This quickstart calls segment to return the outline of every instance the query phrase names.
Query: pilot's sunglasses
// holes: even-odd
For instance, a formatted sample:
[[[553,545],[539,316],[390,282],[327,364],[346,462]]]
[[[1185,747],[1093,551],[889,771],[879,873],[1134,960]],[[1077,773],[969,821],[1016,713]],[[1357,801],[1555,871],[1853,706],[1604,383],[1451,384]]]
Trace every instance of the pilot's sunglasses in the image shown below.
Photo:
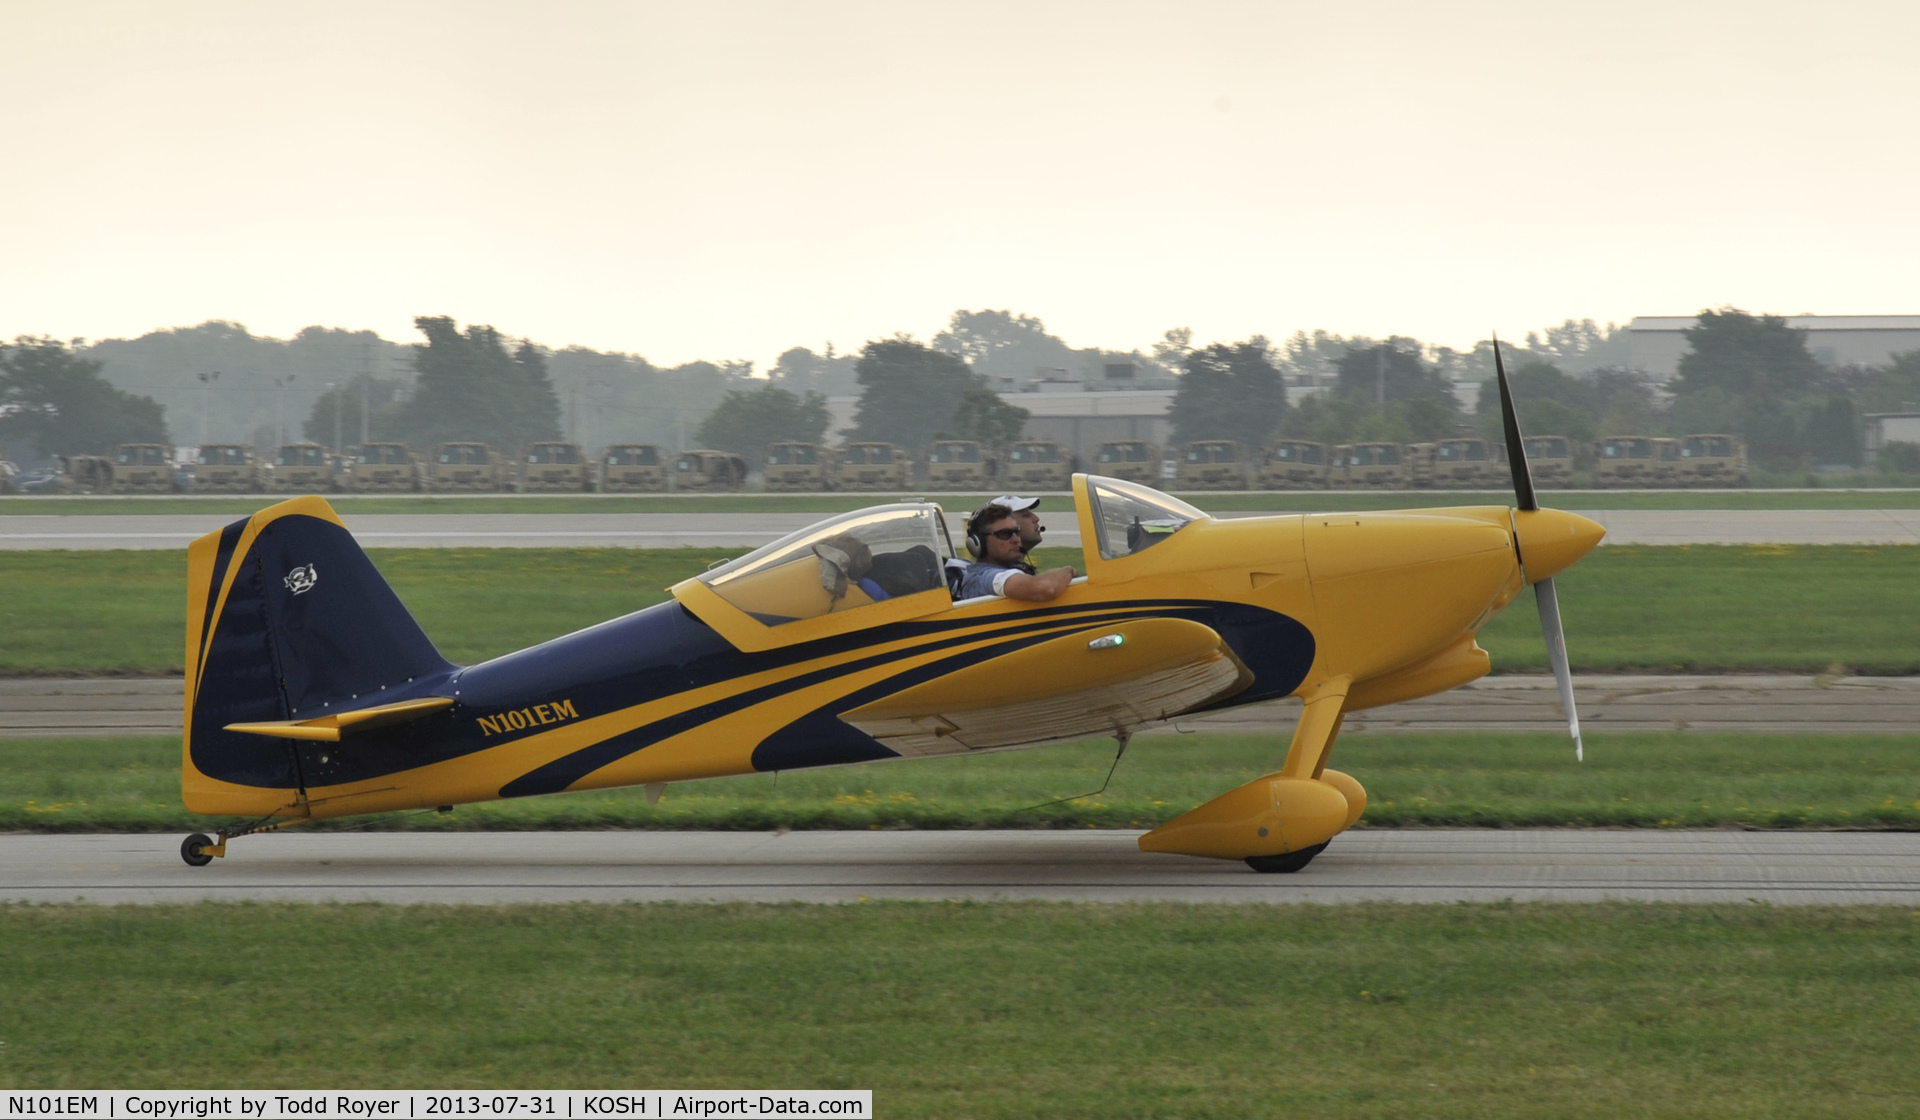
[[[988,535],[1001,540],[1011,540],[1019,534],[1020,530],[1016,527],[1012,527],[991,531]]]

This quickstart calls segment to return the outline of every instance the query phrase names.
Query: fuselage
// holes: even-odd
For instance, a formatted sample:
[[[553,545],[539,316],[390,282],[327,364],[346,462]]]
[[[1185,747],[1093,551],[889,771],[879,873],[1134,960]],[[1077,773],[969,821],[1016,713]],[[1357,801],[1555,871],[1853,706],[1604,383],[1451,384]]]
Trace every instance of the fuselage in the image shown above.
[[[258,740],[197,719],[189,729],[188,807],[204,812],[266,815],[297,801],[315,818],[579,790],[881,760],[900,756],[841,716],[893,694],[1061,637],[1131,620],[1173,617],[1216,630],[1245,671],[1244,686],[1204,707],[1243,705],[1301,693],[1342,674],[1354,681],[1349,709],[1392,702],[1451,688],[1488,671],[1473,635],[1527,585],[1570,563],[1598,540],[1598,526],[1564,513],[1523,526],[1516,549],[1515,512],[1505,507],[1195,520],[1131,554],[1109,556],[1079,494],[1087,573],[1052,603],[1035,605],[999,599],[952,603],[943,590],[921,592],[794,626],[768,626],[728,606],[695,580],[675,587],[675,599],[484,663],[420,677],[379,694],[382,703],[427,696],[450,697],[454,705],[425,718],[329,742],[294,741],[264,754]],[[1091,722],[1020,746],[1114,733]],[[1520,561],[1529,549],[1540,556],[1530,580]]]

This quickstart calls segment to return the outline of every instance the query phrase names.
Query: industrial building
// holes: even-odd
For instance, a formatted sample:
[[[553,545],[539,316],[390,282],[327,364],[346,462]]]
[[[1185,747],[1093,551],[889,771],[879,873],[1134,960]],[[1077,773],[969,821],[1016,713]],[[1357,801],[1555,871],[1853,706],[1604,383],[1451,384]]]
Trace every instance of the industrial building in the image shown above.
[[[1815,359],[1826,366],[1885,365],[1893,354],[1920,349],[1920,315],[1862,316],[1826,316],[1805,315],[1785,317],[1789,327],[1807,330],[1807,347]],[[1697,316],[1636,316],[1629,325],[1629,366],[1663,381],[1676,376],[1681,358],[1690,351],[1684,332],[1698,324]]]

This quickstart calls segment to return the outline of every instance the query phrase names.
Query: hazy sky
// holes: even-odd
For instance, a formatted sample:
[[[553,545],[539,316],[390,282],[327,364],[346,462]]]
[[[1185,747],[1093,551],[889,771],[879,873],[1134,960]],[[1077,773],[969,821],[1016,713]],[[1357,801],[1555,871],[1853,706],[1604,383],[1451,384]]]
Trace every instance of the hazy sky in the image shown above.
[[[1897,3],[1520,2],[966,3],[175,3],[1,2],[0,332],[101,338],[225,317],[282,337],[308,324],[368,328],[411,341],[413,315],[446,314],[545,342],[634,351],[657,361],[772,357],[790,345],[851,347],[903,329],[927,339],[956,307],[1035,313],[1073,344],[1132,349],[1184,324],[1203,341],[1322,328],[1468,345],[1491,327],[1513,335],[1569,317],[1617,319],[1725,304],[1788,314],[1920,313],[1920,5]]]

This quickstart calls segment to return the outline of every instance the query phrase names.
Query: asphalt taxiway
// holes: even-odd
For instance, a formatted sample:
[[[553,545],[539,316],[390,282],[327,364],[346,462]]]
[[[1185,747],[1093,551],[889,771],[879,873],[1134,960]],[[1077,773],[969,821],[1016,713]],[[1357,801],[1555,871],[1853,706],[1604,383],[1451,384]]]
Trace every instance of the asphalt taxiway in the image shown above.
[[[201,868],[188,868],[177,855],[178,835],[0,835],[0,901],[135,904],[235,901],[491,904],[523,902],[853,902],[876,900],[1295,903],[1636,900],[1649,902],[1920,905],[1920,834],[1868,832],[1702,832],[1533,830],[1361,830],[1342,835],[1306,869],[1294,875],[1254,873],[1241,863],[1139,852],[1134,830],[936,832],[641,832],[272,834],[233,841],[226,857]]]

